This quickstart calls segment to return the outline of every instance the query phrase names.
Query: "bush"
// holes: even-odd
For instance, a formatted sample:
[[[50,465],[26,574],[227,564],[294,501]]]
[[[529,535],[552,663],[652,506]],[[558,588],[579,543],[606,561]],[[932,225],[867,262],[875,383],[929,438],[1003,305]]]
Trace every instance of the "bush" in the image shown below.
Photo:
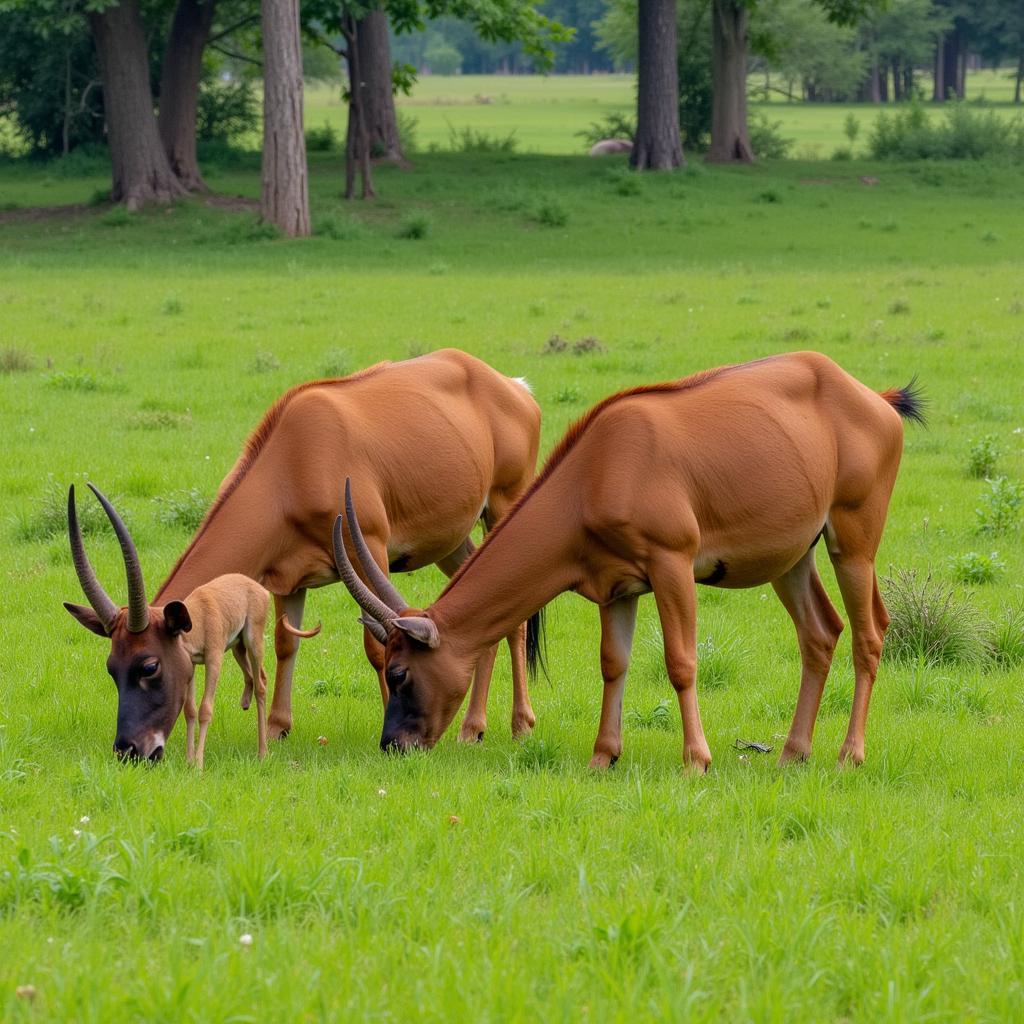
[[[972,551],[958,556],[952,556],[949,561],[950,569],[954,578],[961,583],[979,585],[994,582],[1002,573],[1005,569],[1005,564],[1001,561],[997,552],[991,552],[988,556]]]
[[[972,441],[968,452],[967,471],[969,476],[981,479],[991,477],[995,470],[996,463],[1001,453],[997,440],[994,435],[987,435],[976,441]]]
[[[307,129],[305,133],[306,148],[308,152],[331,152],[339,149],[340,136],[331,124],[325,121],[322,127]]]
[[[422,213],[412,213],[403,218],[396,233],[399,239],[418,240],[425,238],[429,234],[431,223],[429,217]]]
[[[626,138],[632,141],[635,137],[636,127],[636,122],[634,117],[622,114],[613,113],[596,122],[592,122],[586,129],[575,133],[576,137],[583,139],[583,143],[588,150],[599,141],[611,138]]]
[[[883,578],[885,599],[891,618],[883,650],[887,658],[912,663],[937,664],[978,664],[987,660],[991,652],[985,633],[985,623],[971,602],[952,585],[933,578],[930,573],[920,579],[915,570],[899,570],[891,577]]]
[[[403,109],[397,109],[396,114],[396,121],[402,153],[407,156],[416,153],[418,149],[418,138],[417,134],[418,124],[418,119]]]
[[[518,141],[515,137],[515,129],[506,136],[493,136],[483,131],[474,130],[470,125],[457,130],[449,121],[448,125],[449,139],[449,148],[452,152],[485,154],[494,153],[514,153],[518,145]]]
[[[197,140],[228,142],[255,132],[259,125],[259,110],[253,85],[247,80],[226,82],[213,78],[208,78],[201,83],[197,109]]]
[[[1020,483],[1010,480],[1006,475],[988,481],[990,488],[989,492],[983,496],[983,505],[976,510],[979,532],[997,535],[1017,530],[1020,526],[1021,509],[1024,504],[1024,489]]]
[[[1024,122],[1021,118],[1003,119],[991,111],[982,113],[960,102],[947,105],[944,119],[931,119],[920,103],[915,102],[891,115],[882,112],[876,120],[869,141],[869,149],[873,158],[895,160],[1004,158],[1019,159],[1024,155]]]
[[[748,134],[752,150],[756,157],[763,159],[785,159],[793,144],[794,140],[783,137],[781,133],[782,121],[770,121],[764,114],[756,113],[748,118]]]
[[[568,213],[565,209],[557,200],[549,198],[540,202],[534,214],[534,219],[543,226],[553,228],[564,227],[568,221]]]

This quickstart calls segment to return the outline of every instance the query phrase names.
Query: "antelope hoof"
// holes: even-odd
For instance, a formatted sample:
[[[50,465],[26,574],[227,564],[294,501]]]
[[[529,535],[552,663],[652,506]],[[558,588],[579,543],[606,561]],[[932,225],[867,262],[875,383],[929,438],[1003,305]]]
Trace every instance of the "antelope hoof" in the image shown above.
[[[519,738],[529,734],[533,729],[536,723],[536,718],[532,709],[528,707],[523,712],[518,712],[513,715],[511,729],[514,738]]]
[[[242,710],[248,710],[251,704],[252,696],[252,692],[243,692],[243,693],[240,699],[240,706]]]
[[[619,759],[620,754],[613,754],[606,752],[597,752],[596,750],[589,763],[589,769],[604,771],[614,766]]]
[[[291,728],[291,721],[275,721],[272,717],[268,722],[268,726],[267,735],[269,740],[284,740],[288,735]]]
[[[783,748],[778,761],[779,766],[795,763],[804,763],[809,760],[811,752],[810,746],[804,746],[804,745],[787,741]]]
[[[684,768],[688,774],[702,775],[707,772],[712,760],[709,749],[706,745],[691,747],[684,747],[683,760]]]
[[[840,767],[858,767],[864,762],[865,756],[863,748],[847,742],[843,744],[838,757],[838,763]]]
[[[486,729],[486,721],[481,721],[466,719],[462,724],[459,734],[459,741],[463,743],[472,744],[479,743],[483,741]]]

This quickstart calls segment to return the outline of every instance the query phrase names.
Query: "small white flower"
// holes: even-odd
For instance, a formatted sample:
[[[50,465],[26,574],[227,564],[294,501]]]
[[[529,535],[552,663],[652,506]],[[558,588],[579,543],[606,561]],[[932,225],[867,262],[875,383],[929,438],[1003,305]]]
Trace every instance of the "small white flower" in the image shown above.
[[[378,790],[378,794],[381,798],[382,797],[386,796],[386,790],[383,788],[379,788]]]
[[[87,814],[80,817],[80,824],[87,824],[90,822],[90,818]]]
[[[240,945],[244,947],[248,947],[252,946],[253,942],[253,936],[249,933],[245,933],[240,936],[238,940]]]
[[[72,829],[72,834],[75,838],[80,837],[82,833],[80,829],[76,828]]]

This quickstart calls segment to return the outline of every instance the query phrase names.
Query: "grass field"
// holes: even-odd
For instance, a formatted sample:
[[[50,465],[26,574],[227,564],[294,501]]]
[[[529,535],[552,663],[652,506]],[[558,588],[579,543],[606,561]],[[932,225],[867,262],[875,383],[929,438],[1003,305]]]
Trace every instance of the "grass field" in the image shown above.
[[[110,756],[116,709],[102,642],[69,619],[59,602],[80,599],[63,532],[60,507],[68,482],[97,482],[129,517],[152,591],[189,540],[188,528],[166,520],[169,496],[187,514],[211,496],[265,407],[292,383],[452,344],[531,381],[544,412],[543,450],[590,404],[615,389],[794,348],[818,348],[879,390],[919,376],[929,398],[929,428],[911,427],[879,563],[952,582],[951,557],[996,552],[1003,569],[994,583],[959,589],[978,614],[998,621],[1022,601],[1024,546],[1019,528],[994,536],[977,532],[988,484],[967,474],[970,447],[989,435],[999,451],[994,472],[1024,478],[1023,170],[976,166],[783,163],[639,178],[583,157],[421,155],[410,172],[381,168],[377,204],[343,204],[339,158],[316,158],[311,172],[318,237],[296,243],[267,238],[248,213],[198,202],[131,216],[103,206],[49,216],[28,207],[86,200],[105,178],[0,166],[0,195],[23,208],[0,215],[0,487],[4,496],[0,543],[0,1014],[6,1021],[449,1020],[1005,1021],[1024,1018],[1022,665],[884,662],[872,705],[866,765],[854,772],[834,768],[853,693],[848,635],[840,642],[809,765],[779,771],[773,757],[734,750],[736,738],[780,744],[795,705],[800,664],[791,625],[769,589],[700,592],[701,708],[715,764],[703,779],[681,773],[681,734],[661,662],[654,604],[644,599],[629,686],[622,761],[604,776],[586,770],[600,704],[596,608],[567,594],[549,609],[551,681],[535,681],[536,736],[518,745],[510,738],[507,656],[500,657],[485,743],[467,748],[448,735],[431,754],[386,759],[376,749],[382,716],[376,684],[361,655],[353,603],[339,586],[311,593],[307,616],[326,627],[299,655],[293,733],[257,763],[254,715],[238,710],[239,675],[225,669],[202,776],[186,767],[181,726],[154,769],[123,767]],[[111,592],[123,592],[117,545],[104,529],[87,536],[91,558]],[[259,170],[245,165],[208,174],[219,192],[256,196]],[[603,352],[542,355],[554,335],[598,338]],[[401,579],[411,600],[428,603],[442,584],[434,569]],[[415,217],[426,237],[398,237]]]
[[[512,135],[520,152],[567,154],[585,152],[585,143],[577,134],[610,114],[635,113],[635,77],[631,75],[550,76],[424,76],[418,80],[410,97],[398,97],[398,108],[416,121],[416,142],[422,148],[451,148],[451,133],[470,129],[498,139]],[[843,131],[845,118],[852,113],[862,124],[855,148],[864,151],[875,117],[887,108],[860,104],[794,104],[772,92],[768,102],[751,102],[751,109],[780,124],[780,133],[793,142],[791,155],[805,159],[829,158],[837,147],[849,145]],[[306,126],[332,125],[343,137],[347,114],[338,87],[322,85],[307,89]],[[1008,114],[1012,113],[1012,80],[1006,71],[985,70],[968,75],[968,100],[981,101]],[[751,76],[750,87],[756,91],[763,86],[763,76]]]

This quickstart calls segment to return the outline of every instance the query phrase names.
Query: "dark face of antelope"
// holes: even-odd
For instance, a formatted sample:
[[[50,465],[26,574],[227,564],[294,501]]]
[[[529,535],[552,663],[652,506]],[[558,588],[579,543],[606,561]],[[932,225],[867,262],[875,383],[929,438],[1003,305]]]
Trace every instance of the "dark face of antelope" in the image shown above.
[[[440,641],[433,648],[428,641],[411,635],[407,630],[415,629],[421,637],[436,638],[432,621],[423,613],[410,613],[394,619],[385,649],[385,678],[390,691],[380,743],[382,751],[404,751],[416,747],[430,749],[444,733],[460,707],[471,680],[472,664],[448,652]]]
[[[113,750],[120,759],[159,761],[174,724],[181,711],[194,668],[180,635],[192,628],[188,613],[182,602],[172,602],[162,608],[147,605],[138,556],[124,523],[99,491],[92,488],[110,518],[122,548],[128,580],[129,605],[120,609],[103,590],[86,556],[77,522],[73,486],[69,492],[68,515],[70,543],[75,567],[89,606],[64,603],[70,615],[91,631],[112,641],[106,667],[118,690],[117,728]]]
[[[436,625],[427,613],[412,609],[373,560],[360,529],[352,502],[350,483],[346,480],[345,513],[352,548],[370,586],[357,574],[346,549],[342,515],[337,516],[333,533],[335,563],[341,578],[364,612],[359,621],[385,648],[385,680],[390,690],[381,740],[382,750],[406,750],[412,747],[430,748],[441,736],[458,710],[471,681],[473,662],[457,654],[443,643]]]

